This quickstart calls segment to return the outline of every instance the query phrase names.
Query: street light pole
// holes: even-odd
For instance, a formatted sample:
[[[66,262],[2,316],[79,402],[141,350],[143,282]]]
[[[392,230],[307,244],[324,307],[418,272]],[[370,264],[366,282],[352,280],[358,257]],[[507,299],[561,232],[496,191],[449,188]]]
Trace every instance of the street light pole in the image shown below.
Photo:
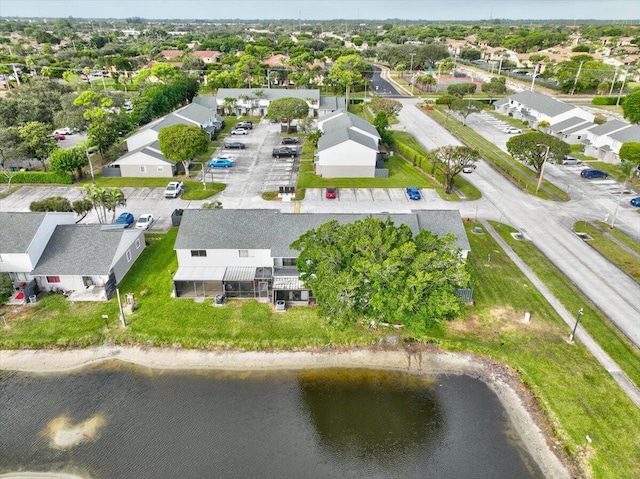
[[[90,171],[90,172],[92,179],[92,183],[95,184],[95,179],[94,170],[92,164],[90,152],[90,148],[86,147],[85,150],[86,155],[88,160]]]
[[[414,93],[414,89],[413,72],[413,61],[414,57],[416,54],[415,53],[411,53],[410,55],[411,59],[410,68],[411,88],[411,93],[412,97]]]
[[[581,308],[578,310],[578,314],[577,319],[572,332],[570,335],[569,340],[569,342],[573,342],[576,331],[581,318],[583,314],[583,308]]]
[[[545,146],[546,150],[542,165],[541,167],[540,174],[537,185],[536,190],[536,194],[537,194],[542,182],[545,166],[547,162],[549,153],[550,147],[549,145],[543,145],[541,144],[537,146]]]

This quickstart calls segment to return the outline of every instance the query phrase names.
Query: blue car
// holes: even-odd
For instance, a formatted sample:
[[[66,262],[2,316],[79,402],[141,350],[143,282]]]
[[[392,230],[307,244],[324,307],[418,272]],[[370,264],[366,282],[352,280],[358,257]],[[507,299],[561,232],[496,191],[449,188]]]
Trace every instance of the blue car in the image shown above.
[[[134,223],[134,215],[128,212],[122,212],[116,219],[114,223],[114,224],[119,225],[123,225],[127,227]]]
[[[581,171],[581,177],[588,179],[599,178],[607,178],[608,174],[605,172],[600,170],[594,169],[585,169]]]
[[[407,187],[406,190],[409,199],[414,200],[420,200],[421,198],[421,194],[418,188],[414,187]]]
[[[233,166],[233,162],[231,160],[224,158],[216,158],[218,159],[212,159],[206,164],[210,167],[219,168],[228,168]]]
[[[640,207],[640,197],[637,197],[630,200],[631,205],[636,207]]]

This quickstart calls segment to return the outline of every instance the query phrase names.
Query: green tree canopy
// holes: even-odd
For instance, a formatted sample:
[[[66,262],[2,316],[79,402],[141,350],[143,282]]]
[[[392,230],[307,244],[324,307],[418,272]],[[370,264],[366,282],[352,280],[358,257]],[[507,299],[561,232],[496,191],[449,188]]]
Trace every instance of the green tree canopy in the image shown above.
[[[626,96],[622,105],[624,117],[632,123],[636,124],[640,123],[640,88],[638,90]]]
[[[164,156],[168,159],[174,162],[182,162],[184,168],[185,174],[188,174],[188,167],[190,162],[196,157],[206,152],[210,143],[210,138],[207,132],[196,126],[181,124],[177,124],[162,129],[158,135],[159,145]]]
[[[100,224],[112,223],[115,219],[115,212],[117,207],[126,205],[126,200],[123,192],[118,188],[111,188],[103,187],[93,184],[88,184],[84,186],[86,195],[85,201],[80,203],[74,202],[74,208],[90,204],[94,207]],[[111,213],[111,220],[108,219],[108,213]],[[75,211],[78,212],[77,208]]]
[[[69,212],[73,211],[72,205],[67,198],[61,197],[49,197],[44,199],[31,202],[29,207],[30,211],[35,212]]]
[[[619,152],[619,156],[622,161],[628,161],[634,164],[640,164],[640,141],[636,142],[629,142],[623,143],[621,147]]]
[[[447,87],[447,93],[460,99],[465,98],[463,97],[475,93],[477,86],[473,83],[465,82],[463,83],[456,83],[452,84]]]
[[[78,178],[82,178],[82,168],[88,164],[88,161],[84,147],[74,147],[76,148],[58,149],[51,153],[50,165],[52,170],[58,172],[69,173]]]
[[[463,125],[466,125],[466,118],[472,114],[481,112],[484,108],[483,103],[476,100],[469,100],[457,99],[450,104],[450,109],[463,117]]]
[[[568,144],[554,136],[538,131],[521,134],[511,138],[506,142],[507,149],[512,156],[525,164],[534,168],[538,177],[540,176],[542,166],[545,161],[545,156],[548,162],[559,162],[563,160],[565,156],[569,154],[571,148]],[[547,145],[549,149],[547,154]]]
[[[13,283],[11,279],[7,273],[0,273],[0,305],[3,304],[11,297],[14,292],[14,287]]]
[[[289,131],[291,119],[299,119],[308,116],[309,112],[309,107],[306,101],[299,98],[285,97],[270,102],[267,113],[267,117],[271,119],[280,120],[287,119],[287,131]]]
[[[19,128],[18,133],[21,139],[20,148],[26,158],[32,158],[40,161],[46,171],[46,161],[51,153],[58,148],[56,140],[50,136],[51,130],[51,125],[36,121],[32,121]]]
[[[486,93],[490,100],[491,103],[495,97],[500,95],[504,95],[507,91],[506,82],[506,78],[502,77],[492,77],[489,83],[482,83],[481,90]]]
[[[305,233],[290,246],[301,253],[297,261],[301,278],[317,298],[321,313],[333,324],[342,325],[362,320],[400,323],[415,330],[423,330],[440,321],[453,319],[460,314],[461,306],[455,295],[456,288],[468,286],[470,277],[454,245],[455,237],[450,234],[440,237],[423,230],[415,238],[407,225],[396,226],[390,219],[367,218],[353,223],[343,224],[333,220]]]
[[[431,156],[433,160],[434,168],[439,171],[443,178],[443,184],[446,194],[450,194],[453,188],[455,177],[462,172],[465,166],[470,166],[474,168],[476,163],[480,160],[480,155],[478,151],[466,146],[445,146],[431,152]]]

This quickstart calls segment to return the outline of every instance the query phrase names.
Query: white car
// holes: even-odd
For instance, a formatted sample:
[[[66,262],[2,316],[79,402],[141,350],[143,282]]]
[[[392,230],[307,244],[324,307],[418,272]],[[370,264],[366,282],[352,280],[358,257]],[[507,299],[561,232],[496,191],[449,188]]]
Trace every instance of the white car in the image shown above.
[[[463,166],[463,173],[472,173],[475,167],[475,166],[471,164],[467,164]]]
[[[180,181],[173,181],[168,184],[164,192],[164,198],[176,198],[183,192],[184,188],[184,184]]]
[[[522,130],[515,127],[508,127],[504,129],[503,132],[509,134],[521,134],[522,132]]]
[[[135,228],[137,229],[141,229],[146,230],[150,228],[153,223],[154,219],[152,214],[144,214],[140,216],[135,224]]]
[[[67,127],[60,129],[54,131],[54,134],[59,135],[71,135],[73,134],[73,130],[71,128]]]
[[[248,130],[243,128],[236,128],[232,130],[231,130],[230,134],[233,135],[246,135],[248,134]]]

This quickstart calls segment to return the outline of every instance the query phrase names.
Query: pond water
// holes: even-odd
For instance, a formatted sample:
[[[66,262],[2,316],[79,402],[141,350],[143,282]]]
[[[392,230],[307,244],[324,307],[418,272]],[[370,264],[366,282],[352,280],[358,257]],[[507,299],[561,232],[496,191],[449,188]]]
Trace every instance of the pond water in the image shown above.
[[[544,477],[513,430],[498,399],[483,382],[466,376],[444,375],[425,378],[397,372],[337,369],[304,371],[232,372],[154,370],[112,362],[70,373],[42,375],[0,371],[0,473],[15,471],[51,471],[72,473],[96,479],[188,478],[454,478],[458,479],[539,478]],[[79,425],[85,426],[80,432],[72,429]]]

